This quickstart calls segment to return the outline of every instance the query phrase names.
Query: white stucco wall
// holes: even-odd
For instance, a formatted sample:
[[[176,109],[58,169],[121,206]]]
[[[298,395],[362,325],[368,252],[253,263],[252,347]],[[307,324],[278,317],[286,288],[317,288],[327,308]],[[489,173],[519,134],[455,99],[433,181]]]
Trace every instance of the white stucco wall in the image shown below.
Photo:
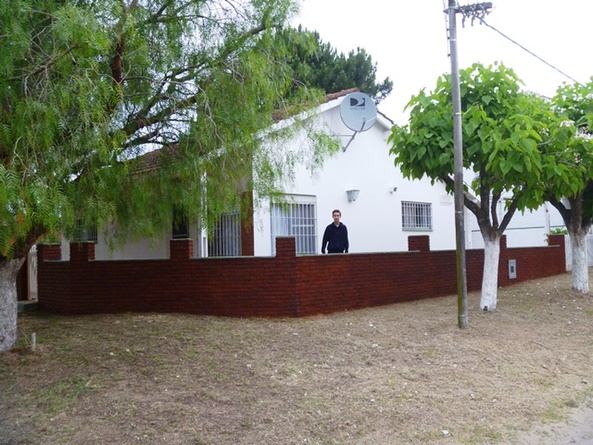
[[[454,204],[452,196],[447,195],[442,184],[431,185],[429,180],[414,181],[406,180],[395,166],[387,144],[387,139],[392,123],[383,116],[379,115],[378,123],[366,132],[358,133],[345,152],[341,151],[325,161],[321,170],[313,174],[303,167],[299,167],[294,182],[285,186],[287,194],[316,196],[317,218],[317,243],[319,252],[325,227],[332,222],[331,213],[334,208],[341,209],[343,222],[348,228],[351,253],[407,250],[407,236],[412,235],[429,235],[432,250],[451,249],[455,247],[454,223]],[[432,203],[433,231],[403,231],[402,226],[401,201]],[[254,219],[255,231],[255,255],[270,255],[271,247],[270,218],[268,204],[264,202],[262,208],[256,210]],[[319,117],[332,133],[340,136],[344,147],[354,133],[341,122],[338,100]],[[348,202],[346,190],[357,188],[360,192],[357,201]],[[303,139],[296,137],[293,144],[303,144]]]
[[[546,236],[552,229],[561,229],[565,227],[560,213],[552,206],[548,203],[533,211],[516,212],[505,232],[508,247],[518,247],[541,246],[547,245],[547,240]],[[471,212],[465,212],[468,216],[466,220],[466,229],[470,235],[468,248],[483,248],[484,244],[476,218]],[[502,204],[499,204],[498,211],[499,219],[502,219],[503,215]]]
[[[108,244],[104,234],[99,233],[95,247],[95,260],[122,260],[145,259],[168,259],[170,256],[170,248],[171,230],[164,230],[162,235],[157,239],[153,240],[145,239],[134,241],[129,241],[124,245],[119,245],[112,249]],[[193,240],[194,244],[194,257],[207,256],[207,252],[204,246],[205,240],[203,233],[195,225],[190,228],[190,236]],[[62,259],[68,260],[70,256],[70,246],[68,240],[62,239],[61,243],[62,255]]]
[[[169,257],[169,245],[168,241],[170,234],[164,235],[157,241],[151,241],[147,239],[141,240],[135,242],[129,241],[125,245],[119,246],[115,249],[110,249],[103,234],[98,234],[98,238],[95,247],[95,259],[100,260],[115,260],[138,259],[165,259]],[[70,248],[69,241],[64,239],[61,244],[62,250],[62,259],[68,260],[70,256]]]

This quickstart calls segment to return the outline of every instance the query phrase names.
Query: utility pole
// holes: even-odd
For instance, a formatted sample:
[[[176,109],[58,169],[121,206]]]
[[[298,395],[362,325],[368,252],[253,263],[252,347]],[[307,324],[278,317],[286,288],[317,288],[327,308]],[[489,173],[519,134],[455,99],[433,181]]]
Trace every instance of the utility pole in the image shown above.
[[[451,78],[453,109],[454,158],[454,186],[455,208],[456,250],[457,283],[458,299],[458,326],[463,329],[468,326],[467,284],[464,216],[463,160],[462,117],[457,49],[457,36],[456,13],[461,12],[466,17],[478,18],[486,14],[492,7],[492,3],[483,3],[458,7],[455,0],[449,0],[448,8],[451,69]]]

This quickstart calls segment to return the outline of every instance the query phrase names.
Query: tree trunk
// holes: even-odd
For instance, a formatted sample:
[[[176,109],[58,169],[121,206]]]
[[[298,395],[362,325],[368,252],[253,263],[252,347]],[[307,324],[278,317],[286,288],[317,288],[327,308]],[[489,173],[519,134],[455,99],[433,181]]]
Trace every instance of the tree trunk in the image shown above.
[[[495,311],[497,304],[498,272],[500,249],[500,237],[496,235],[492,235],[491,237],[484,236],[484,261],[482,285],[480,308],[485,311]]]
[[[574,231],[569,229],[570,245],[571,245],[572,267],[572,289],[582,293],[588,293],[589,289],[588,272],[588,258],[586,238],[586,233],[581,230]]]
[[[10,350],[16,345],[17,335],[17,293],[16,280],[18,272],[24,262],[24,258],[19,259],[5,260],[0,263],[0,352],[5,352]]]

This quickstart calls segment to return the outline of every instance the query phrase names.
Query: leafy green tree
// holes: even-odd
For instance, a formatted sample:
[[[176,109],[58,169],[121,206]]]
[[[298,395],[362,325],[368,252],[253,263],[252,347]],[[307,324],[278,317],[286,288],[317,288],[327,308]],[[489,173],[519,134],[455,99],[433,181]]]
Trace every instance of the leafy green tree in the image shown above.
[[[554,111],[559,115],[560,125],[551,131],[549,143],[542,145],[546,161],[554,167],[547,170],[546,175],[542,178],[547,191],[547,199],[560,213],[569,233],[572,258],[572,289],[584,293],[589,292],[588,263],[586,237],[593,223],[593,131],[593,80],[585,85],[573,84],[560,87],[552,101]]]
[[[65,231],[76,236],[76,227],[97,225],[100,231],[116,226],[119,231],[111,233],[112,239],[156,235],[171,224],[172,215],[182,213],[207,224],[216,214],[237,206],[241,192],[253,188],[261,196],[275,191],[291,161],[261,144],[260,130],[271,126],[273,111],[284,107],[294,112],[286,98],[292,85],[291,71],[286,64],[286,48],[275,38],[295,9],[294,0],[11,0],[0,3],[0,239],[0,352],[12,348],[16,338],[16,274],[31,246],[46,235]],[[139,155],[160,147],[157,169]],[[325,138],[312,138],[320,151],[333,145]],[[282,132],[268,132],[267,138],[282,137]]]
[[[340,53],[328,43],[322,41],[318,32],[304,31],[300,25],[298,29],[287,29],[282,33],[282,37],[287,43],[290,48],[287,58],[289,64],[294,71],[295,88],[305,85],[310,88],[317,88],[322,90],[326,93],[332,93],[356,87],[361,91],[370,96],[378,103],[390,94],[394,84],[388,77],[381,81],[377,81],[376,77],[377,65],[373,63],[372,58],[365,50],[360,48],[350,51],[347,55]]]
[[[463,132],[463,159],[466,178],[464,204],[476,217],[485,245],[485,256],[480,307],[485,310],[494,310],[497,305],[498,268],[501,236],[517,210],[538,208],[544,201],[540,180],[543,167],[541,154],[538,148],[549,124],[554,118],[545,102],[538,97],[520,92],[520,81],[512,70],[498,64],[487,66],[476,64],[460,72]],[[428,94],[424,90],[412,98],[407,107],[411,109],[409,125],[393,127],[389,140],[392,145],[391,151],[395,156],[395,162],[406,176],[412,178],[428,177],[435,181],[443,181],[450,192],[454,189],[453,115],[450,76],[443,76],[438,79],[436,89]],[[501,202],[504,206],[504,215],[500,218],[497,210]]]

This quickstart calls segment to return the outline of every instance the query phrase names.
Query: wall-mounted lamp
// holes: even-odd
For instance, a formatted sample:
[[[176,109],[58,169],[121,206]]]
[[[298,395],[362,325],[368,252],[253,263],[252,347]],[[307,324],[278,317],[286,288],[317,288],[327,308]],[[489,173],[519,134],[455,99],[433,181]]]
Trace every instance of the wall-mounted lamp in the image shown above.
[[[394,187],[389,187],[389,193],[395,193],[397,190],[398,189],[397,186],[392,186]]]
[[[350,202],[352,202],[356,200],[359,194],[360,190],[354,189],[350,190],[348,190],[346,191],[348,200]]]

